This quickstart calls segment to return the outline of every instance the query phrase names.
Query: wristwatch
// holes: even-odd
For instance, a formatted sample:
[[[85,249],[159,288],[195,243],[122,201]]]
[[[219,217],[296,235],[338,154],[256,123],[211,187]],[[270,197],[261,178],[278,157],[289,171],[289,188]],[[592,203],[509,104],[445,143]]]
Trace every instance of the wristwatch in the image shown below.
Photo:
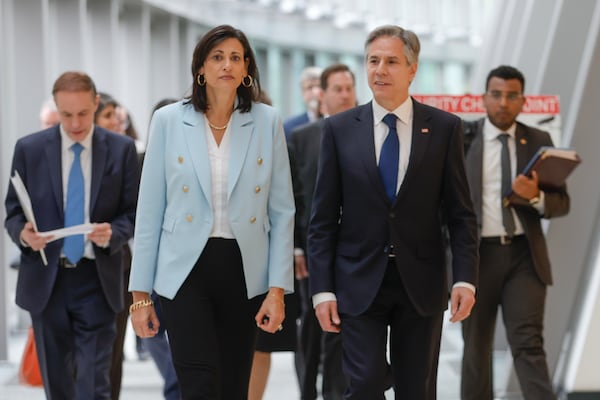
[[[540,199],[538,196],[534,196],[533,198],[529,199],[529,203],[533,206],[537,205],[539,203]]]

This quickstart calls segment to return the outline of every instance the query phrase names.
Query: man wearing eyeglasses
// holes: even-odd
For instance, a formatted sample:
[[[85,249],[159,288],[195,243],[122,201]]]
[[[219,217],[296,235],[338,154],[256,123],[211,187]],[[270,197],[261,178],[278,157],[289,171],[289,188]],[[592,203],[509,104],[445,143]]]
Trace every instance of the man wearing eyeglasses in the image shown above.
[[[515,121],[526,101],[524,94],[525,79],[520,71],[510,66],[499,66],[488,74],[483,102],[488,115],[483,119],[464,123],[467,174],[479,229],[480,243],[479,285],[476,304],[470,317],[462,322],[464,346],[461,387],[461,399],[466,400],[493,400],[493,376],[492,365],[494,334],[498,307],[501,306],[507,336],[524,399],[556,399],[550,380],[543,343],[544,310],[547,286],[552,284],[551,267],[540,219],[562,216],[568,212],[570,200],[565,187],[543,191],[538,188],[538,180],[535,171],[530,177],[519,174],[540,146],[551,146],[552,142],[548,133]],[[503,205],[503,195],[511,189],[526,201],[523,206]]]

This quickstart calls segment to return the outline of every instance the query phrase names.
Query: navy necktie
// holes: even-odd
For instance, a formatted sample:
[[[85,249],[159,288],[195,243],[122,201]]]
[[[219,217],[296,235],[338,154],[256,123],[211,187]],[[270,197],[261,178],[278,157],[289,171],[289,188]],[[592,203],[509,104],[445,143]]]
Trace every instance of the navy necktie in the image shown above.
[[[501,171],[502,175],[501,192],[501,201],[503,225],[508,236],[512,237],[516,229],[515,224],[510,205],[503,205],[503,198],[511,189],[512,176],[508,143],[509,134],[505,133],[498,134],[498,140],[502,143],[501,162]]]
[[[385,191],[391,203],[395,200],[398,176],[399,156],[399,141],[396,126],[397,115],[389,113],[383,119],[383,121],[389,128],[388,134],[384,141],[380,154],[379,163],[379,172],[384,185]]]
[[[81,166],[80,155],[83,147],[80,143],[76,143],[71,146],[74,156],[68,179],[67,194],[65,212],[65,227],[82,224],[84,221],[84,205],[85,199],[84,180]],[[84,235],[74,235],[65,237],[63,245],[63,252],[70,262],[74,264],[78,262],[82,257],[84,252]]]

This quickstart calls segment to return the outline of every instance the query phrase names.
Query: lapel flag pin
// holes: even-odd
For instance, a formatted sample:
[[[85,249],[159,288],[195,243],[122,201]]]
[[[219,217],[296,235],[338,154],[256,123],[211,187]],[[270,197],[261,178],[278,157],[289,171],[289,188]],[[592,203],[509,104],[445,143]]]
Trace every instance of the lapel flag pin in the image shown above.
[[[521,144],[523,145],[527,144],[527,140],[525,138],[521,138],[520,141]]]
[[[429,129],[427,128],[421,128],[421,133],[423,134],[427,134],[429,133]]]

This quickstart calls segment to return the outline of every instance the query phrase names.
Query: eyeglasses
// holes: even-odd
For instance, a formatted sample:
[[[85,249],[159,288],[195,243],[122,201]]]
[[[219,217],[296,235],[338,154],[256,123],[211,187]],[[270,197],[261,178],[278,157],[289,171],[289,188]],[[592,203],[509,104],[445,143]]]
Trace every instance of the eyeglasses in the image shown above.
[[[512,92],[504,93],[500,91],[489,91],[485,94],[495,101],[501,101],[503,97],[504,98],[509,102],[515,102],[519,101],[523,98],[522,94],[521,94],[517,92]]]

